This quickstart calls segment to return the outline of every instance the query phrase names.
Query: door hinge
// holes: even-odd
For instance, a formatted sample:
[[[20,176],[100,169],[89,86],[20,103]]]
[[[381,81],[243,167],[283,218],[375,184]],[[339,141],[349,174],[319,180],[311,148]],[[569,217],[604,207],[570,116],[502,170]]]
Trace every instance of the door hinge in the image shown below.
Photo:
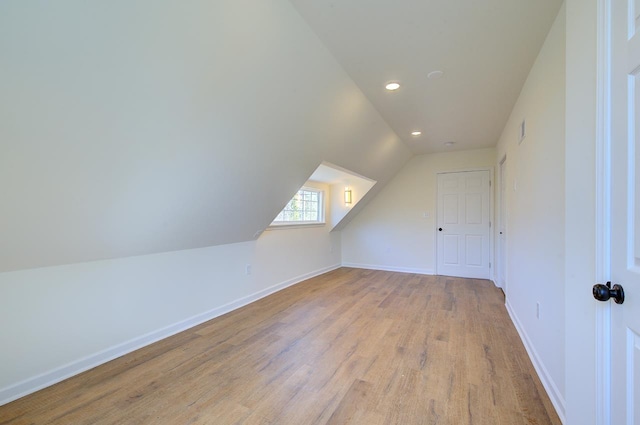
[[[493,267],[492,266],[492,264],[490,261],[489,263],[489,268]]]
[[[489,179],[489,185],[491,188],[492,183],[491,179],[490,181]]]
[[[489,221],[489,226],[491,229],[492,224],[491,226],[491,221]]]

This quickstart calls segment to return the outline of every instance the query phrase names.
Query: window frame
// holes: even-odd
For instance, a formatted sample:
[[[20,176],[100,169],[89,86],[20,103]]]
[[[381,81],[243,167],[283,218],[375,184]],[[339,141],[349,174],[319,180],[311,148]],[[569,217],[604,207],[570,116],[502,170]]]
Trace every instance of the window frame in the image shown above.
[[[279,228],[305,227],[322,226],[326,224],[326,216],[325,212],[326,206],[326,202],[325,191],[322,189],[306,185],[301,187],[291,199],[283,208],[269,226],[270,229]],[[313,192],[318,195],[318,220],[276,221],[277,217],[284,212],[291,202],[301,191]]]

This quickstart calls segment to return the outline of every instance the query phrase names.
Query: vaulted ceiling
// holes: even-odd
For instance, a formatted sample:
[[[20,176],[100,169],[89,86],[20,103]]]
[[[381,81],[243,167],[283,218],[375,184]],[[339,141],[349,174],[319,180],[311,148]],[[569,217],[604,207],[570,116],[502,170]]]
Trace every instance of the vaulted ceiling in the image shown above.
[[[494,145],[560,4],[559,0],[384,0],[224,0],[191,2],[146,0],[97,2],[8,0],[0,2],[0,271],[4,271],[248,241],[261,232],[322,161],[326,161],[377,181],[367,198],[373,197],[415,153],[443,150],[443,141],[455,141],[454,150]],[[403,86],[396,93],[385,92],[383,83],[398,79]],[[445,72],[441,79],[429,80],[426,75],[435,69]],[[414,141],[407,133],[419,128],[424,134]],[[367,203],[363,201],[348,214],[353,217]]]
[[[411,154],[287,0],[244,0],[186,1],[122,0],[102,2],[6,0],[0,4],[0,272],[233,243],[256,239],[323,160],[378,181],[381,188],[404,164]],[[358,205],[348,214],[357,214]]]
[[[534,61],[561,5],[563,0],[339,0],[290,0],[295,7],[401,139],[416,153],[489,147],[495,145]],[[390,81],[400,82],[401,88],[394,92],[385,91],[384,84]],[[434,71],[442,71],[442,77],[433,79],[427,76]],[[422,131],[419,137],[410,136],[412,131]],[[451,147],[445,142],[455,142]]]

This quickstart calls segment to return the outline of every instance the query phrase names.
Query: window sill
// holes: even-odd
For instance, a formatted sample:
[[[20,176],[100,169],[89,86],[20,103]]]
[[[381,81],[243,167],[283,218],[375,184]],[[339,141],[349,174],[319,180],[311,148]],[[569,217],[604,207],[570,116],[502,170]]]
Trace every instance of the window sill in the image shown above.
[[[294,223],[272,224],[265,229],[265,231],[275,230],[294,229],[308,228],[321,227],[325,226],[327,224],[324,222],[317,222],[312,223]]]

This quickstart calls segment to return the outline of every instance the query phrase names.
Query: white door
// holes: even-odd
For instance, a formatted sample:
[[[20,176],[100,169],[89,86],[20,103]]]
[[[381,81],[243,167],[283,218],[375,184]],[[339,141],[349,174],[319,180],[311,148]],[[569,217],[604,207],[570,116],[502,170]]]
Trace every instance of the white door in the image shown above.
[[[498,272],[497,279],[498,286],[500,286],[506,294],[507,293],[506,282],[506,276],[507,268],[506,261],[507,257],[506,252],[506,233],[507,225],[506,202],[506,157],[500,162],[499,203],[499,221],[498,228],[499,232],[498,237],[498,263],[497,268]]]
[[[489,170],[475,171],[438,174],[437,227],[437,274],[451,276],[490,279],[490,175]]]
[[[609,26],[611,30],[611,132],[610,136],[611,152],[611,283],[622,285],[627,295],[623,305],[611,303],[611,424],[640,425],[640,166],[640,36],[637,32],[640,27],[640,0],[612,0],[611,4],[612,20]]]

